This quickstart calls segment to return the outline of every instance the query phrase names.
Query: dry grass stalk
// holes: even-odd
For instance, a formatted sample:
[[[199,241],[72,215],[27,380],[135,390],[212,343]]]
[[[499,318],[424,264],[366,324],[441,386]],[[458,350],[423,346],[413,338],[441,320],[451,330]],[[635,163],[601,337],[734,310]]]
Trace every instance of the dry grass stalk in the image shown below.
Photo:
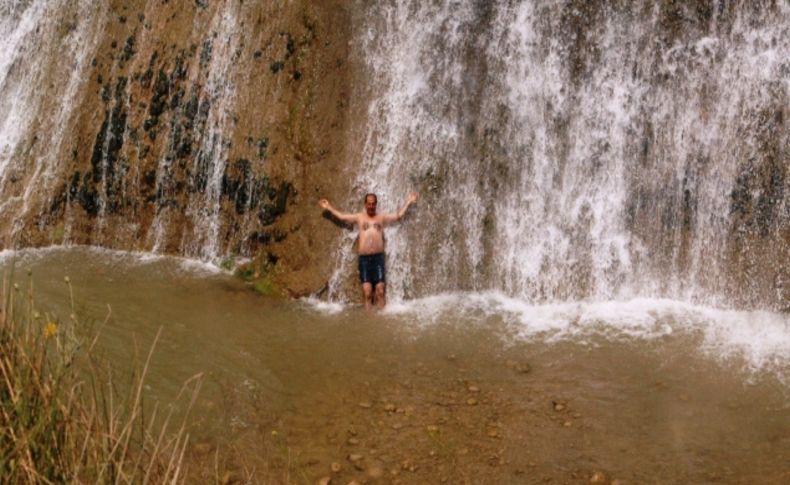
[[[143,385],[160,332],[150,350],[143,368],[136,378],[129,393],[119,393],[114,387],[112,372],[106,370],[107,382],[100,385],[103,366],[92,355],[99,335],[78,337],[78,322],[74,312],[73,290],[67,277],[72,313],[68,321],[60,321],[51,315],[41,315],[34,309],[32,279],[29,286],[26,309],[19,285],[10,283],[13,278],[3,278],[3,300],[0,304],[0,483],[36,484],[41,483],[184,483],[184,456],[188,442],[187,419],[197,397],[202,379],[198,374],[185,383],[176,401],[189,399],[178,429],[171,430],[172,408],[160,423],[156,407],[147,421],[143,404]]]

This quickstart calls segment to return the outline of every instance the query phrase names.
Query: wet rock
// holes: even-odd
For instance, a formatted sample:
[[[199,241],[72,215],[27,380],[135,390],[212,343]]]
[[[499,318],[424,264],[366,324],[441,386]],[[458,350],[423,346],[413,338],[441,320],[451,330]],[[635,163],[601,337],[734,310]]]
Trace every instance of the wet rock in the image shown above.
[[[554,411],[561,412],[566,409],[566,405],[562,402],[552,401]]]
[[[604,484],[608,483],[606,476],[603,472],[597,471],[595,472],[594,472],[590,478],[589,483],[592,484]]]
[[[531,368],[529,364],[525,362],[522,362],[515,365],[514,370],[520,374],[526,374],[530,372]]]
[[[373,463],[368,469],[366,473],[369,478],[376,479],[383,477],[384,473],[384,467],[379,463]]]

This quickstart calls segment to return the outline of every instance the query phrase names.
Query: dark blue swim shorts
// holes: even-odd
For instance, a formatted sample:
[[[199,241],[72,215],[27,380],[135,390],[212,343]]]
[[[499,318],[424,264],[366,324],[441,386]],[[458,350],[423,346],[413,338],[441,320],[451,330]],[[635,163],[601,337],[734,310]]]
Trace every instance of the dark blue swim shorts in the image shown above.
[[[365,255],[359,255],[359,274],[361,283],[370,283],[375,286],[378,282],[385,283],[385,262],[384,253],[377,253],[379,254]]]

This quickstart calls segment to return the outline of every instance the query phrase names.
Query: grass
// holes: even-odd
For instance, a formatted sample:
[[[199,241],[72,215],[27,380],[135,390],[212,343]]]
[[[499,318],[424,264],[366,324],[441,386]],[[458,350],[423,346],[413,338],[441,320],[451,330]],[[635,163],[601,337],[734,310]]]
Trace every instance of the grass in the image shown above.
[[[0,483],[28,484],[53,483],[184,483],[186,474],[184,456],[188,442],[187,419],[200,387],[202,377],[198,374],[186,382],[178,399],[187,403],[181,419],[174,418],[173,409],[163,413],[157,405],[144,414],[143,404],[145,379],[158,335],[141,370],[135,372],[127,390],[119,392],[108,364],[99,360],[94,350],[98,336],[80,323],[74,312],[73,295],[71,299],[72,312],[66,320],[50,314],[41,314],[34,308],[32,278],[24,291],[4,277],[0,310]],[[65,279],[72,296],[70,280]]]

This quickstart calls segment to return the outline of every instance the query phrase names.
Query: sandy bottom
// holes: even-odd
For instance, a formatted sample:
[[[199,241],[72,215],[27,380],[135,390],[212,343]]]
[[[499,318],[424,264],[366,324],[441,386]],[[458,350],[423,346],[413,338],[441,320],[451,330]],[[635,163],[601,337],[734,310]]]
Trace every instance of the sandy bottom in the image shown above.
[[[352,483],[790,483],[790,401],[786,357],[767,353],[762,367],[755,368],[753,354],[711,350],[709,334],[700,325],[687,325],[678,314],[660,316],[656,327],[674,329],[645,335],[615,331],[623,324],[613,316],[576,333],[524,332],[524,326],[492,311],[454,311],[452,305],[428,316],[420,309],[375,315],[352,307],[332,314],[309,303],[268,301],[227,275],[180,261],[84,250],[30,253],[13,258],[18,279],[31,270],[39,304],[55,314],[68,314],[69,291],[62,278],[69,275],[81,315],[101,323],[110,304],[112,315],[101,331],[100,349],[121,370],[136,367],[161,329],[150,370],[146,400],[183,407],[183,400],[174,400],[184,380],[202,373],[203,385],[190,420],[191,443],[187,457],[190,483],[207,483]]]

